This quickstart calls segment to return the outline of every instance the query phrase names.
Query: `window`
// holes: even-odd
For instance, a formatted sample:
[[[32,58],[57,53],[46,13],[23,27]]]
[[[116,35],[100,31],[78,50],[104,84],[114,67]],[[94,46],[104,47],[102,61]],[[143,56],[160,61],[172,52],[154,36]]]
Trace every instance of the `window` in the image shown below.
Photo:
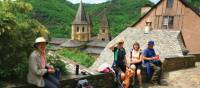
[[[174,21],[174,17],[172,16],[164,16],[163,19],[163,28],[168,29],[172,29],[173,27]]]
[[[83,26],[82,28],[82,32],[84,32],[85,31]]]
[[[104,30],[103,28],[102,33],[105,33],[105,29]]]
[[[77,27],[77,32],[79,32],[79,27]]]
[[[174,0],[167,0],[167,8],[172,8],[173,6],[173,4]]]

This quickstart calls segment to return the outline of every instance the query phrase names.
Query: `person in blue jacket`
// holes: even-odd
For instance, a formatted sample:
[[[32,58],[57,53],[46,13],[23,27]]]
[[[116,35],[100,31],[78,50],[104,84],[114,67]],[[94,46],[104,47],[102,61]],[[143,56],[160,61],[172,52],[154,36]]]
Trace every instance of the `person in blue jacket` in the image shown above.
[[[154,41],[150,40],[152,41],[148,41],[148,46],[147,48],[143,50],[142,57],[144,61],[144,65],[146,66],[147,76],[147,80],[148,80],[155,84],[155,83],[157,84],[161,84],[160,80],[161,76],[161,61],[157,59],[159,57],[157,57],[154,49],[154,45],[155,45]],[[154,72],[152,73],[152,72],[152,68]],[[151,77],[151,72],[152,74],[152,75]]]

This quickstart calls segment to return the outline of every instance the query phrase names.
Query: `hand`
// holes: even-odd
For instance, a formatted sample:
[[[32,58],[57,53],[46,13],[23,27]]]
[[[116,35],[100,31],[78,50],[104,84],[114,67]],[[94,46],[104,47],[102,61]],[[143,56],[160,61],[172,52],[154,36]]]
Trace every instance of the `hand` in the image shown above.
[[[156,57],[152,57],[152,60],[156,60]]]
[[[160,60],[160,58],[158,54],[157,56],[153,57],[155,61],[156,60]]]
[[[55,73],[55,70],[52,68],[48,68],[47,71],[48,69],[48,73]]]

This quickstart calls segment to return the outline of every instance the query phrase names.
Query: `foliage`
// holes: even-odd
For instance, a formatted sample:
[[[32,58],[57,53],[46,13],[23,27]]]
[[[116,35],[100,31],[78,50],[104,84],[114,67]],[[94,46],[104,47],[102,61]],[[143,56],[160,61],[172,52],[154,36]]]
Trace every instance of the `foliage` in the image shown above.
[[[93,31],[95,35],[98,33],[100,20],[101,20],[101,16],[102,15],[98,15],[99,11],[100,13],[105,7],[107,8],[107,12],[110,28],[110,33],[112,36],[116,36],[120,33],[127,27],[131,25],[131,24],[135,22],[139,19],[141,15],[140,16],[140,11],[141,7],[148,5],[148,6],[152,6],[153,4],[148,0],[112,0],[114,1],[104,3],[100,5],[86,5],[86,9],[91,10],[92,10],[92,12],[88,11],[91,12],[88,14],[92,14],[97,13],[97,14],[94,14],[99,16],[94,16],[93,18],[94,26]],[[94,7],[96,7],[93,11],[92,8]]]
[[[15,1],[5,0],[0,2],[0,58],[0,79],[13,79],[26,77],[27,69],[27,61],[30,54],[32,50],[32,46],[33,42],[37,36],[43,36],[47,38],[48,34],[48,32],[46,28],[36,20],[30,18],[27,14],[27,13],[31,12],[32,8],[31,4],[26,3],[19,1]]]
[[[200,9],[200,0],[187,0],[189,3],[195,7]]]
[[[48,55],[47,58],[47,62],[54,66],[54,68],[59,68],[61,70],[62,74],[67,75],[65,74],[69,74],[69,73],[64,62],[60,60],[58,56],[56,55],[57,56],[52,56]]]
[[[49,29],[50,33],[51,36],[56,37],[69,37],[71,32],[71,23],[73,20],[75,13],[74,7],[73,4],[70,3],[65,0],[23,0],[30,3],[33,5],[33,12],[29,15],[36,19],[40,21],[42,23]]]
[[[84,6],[87,14],[91,15],[93,26],[92,34],[96,36],[99,31],[100,25],[101,15],[99,15],[106,6],[109,10],[107,11],[108,17],[110,24],[110,33],[114,36],[118,35],[121,31],[123,31],[126,27],[135,22],[139,19],[140,15],[140,8],[146,5],[147,4],[154,5],[148,0],[113,0],[112,2],[108,2],[99,4],[85,4]],[[38,19],[50,30],[51,34],[49,34],[53,37],[70,37],[71,29],[71,23],[73,20],[75,16],[76,12],[78,8],[78,4],[73,5],[69,2],[65,0],[24,0],[28,2],[29,2],[34,6],[33,11],[31,14],[32,17]]]
[[[88,54],[84,52],[80,52],[78,49],[73,51],[67,50],[68,49],[65,49],[58,51],[58,55],[59,54],[63,56],[76,62],[86,67],[89,67],[94,63],[95,59],[91,56]]]

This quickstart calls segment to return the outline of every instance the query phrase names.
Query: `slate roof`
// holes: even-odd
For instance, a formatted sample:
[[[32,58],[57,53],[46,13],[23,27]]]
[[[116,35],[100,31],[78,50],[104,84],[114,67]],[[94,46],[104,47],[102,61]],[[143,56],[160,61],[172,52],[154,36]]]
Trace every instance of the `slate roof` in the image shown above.
[[[101,27],[109,27],[108,19],[106,15],[106,8],[105,8],[101,17],[102,17],[101,22]]]
[[[106,45],[110,42],[108,41],[104,41],[98,40],[94,40],[90,42],[86,45],[88,46],[101,47],[106,47]]]
[[[66,42],[67,39],[63,38],[52,38],[50,42],[49,41],[50,44],[59,45],[65,42]]]
[[[82,2],[82,0],[81,0],[78,10],[76,14],[76,16],[73,22],[71,23],[74,24],[89,24],[88,21],[84,8]]]
[[[108,43],[106,47],[102,52],[95,62],[90,68],[90,69],[95,70],[95,68],[98,68],[101,64],[105,63],[112,64],[113,60],[113,53],[112,51],[108,49],[110,45],[112,45],[120,38],[124,38],[125,44],[124,42],[124,47],[126,50],[126,52],[129,52],[133,43],[134,42],[136,41],[140,43],[141,49],[145,49],[147,47],[147,43],[150,39],[151,40],[155,41],[155,47],[154,47],[157,54],[159,54],[162,58],[166,57],[175,56],[183,56],[182,51],[184,48],[185,50],[184,42],[182,41],[181,32],[179,31],[160,30],[153,30],[148,34],[144,34],[144,30],[143,29],[139,29],[131,28],[132,27],[128,28],[121,33],[115,38],[112,41]]]
[[[83,45],[87,42],[75,41],[77,40],[69,40],[71,39],[68,40],[62,44],[61,43],[61,47],[72,48],[78,47]]]
[[[104,49],[109,42],[110,41],[108,41],[94,40],[92,41],[90,41],[87,45],[87,47],[84,51],[90,54],[100,54]]]

